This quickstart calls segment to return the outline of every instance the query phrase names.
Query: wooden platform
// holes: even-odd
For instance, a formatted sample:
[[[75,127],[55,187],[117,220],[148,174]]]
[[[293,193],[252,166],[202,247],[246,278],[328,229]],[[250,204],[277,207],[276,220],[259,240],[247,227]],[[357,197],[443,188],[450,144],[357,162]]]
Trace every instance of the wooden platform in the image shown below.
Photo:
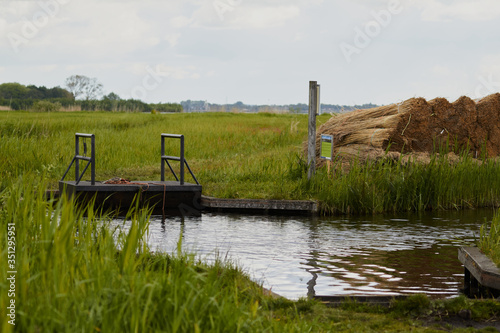
[[[127,212],[130,207],[134,205],[134,199],[138,197],[140,207],[148,206],[153,208],[153,215],[159,215],[165,214],[172,215],[200,215],[202,207],[200,202],[201,198],[202,186],[197,184],[185,183],[182,185],[176,181],[135,181],[125,184],[107,184],[96,181],[94,185],[87,181],[81,181],[77,186],[75,181],[59,181],[59,192],[68,196],[75,196],[78,203],[85,203],[94,198],[97,206],[106,210],[111,210],[121,215]]]
[[[458,258],[464,266],[464,287],[463,291],[468,297],[475,298],[481,298],[500,297],[500,269],[485,255],[476,247],[460,247],[458,251]]]

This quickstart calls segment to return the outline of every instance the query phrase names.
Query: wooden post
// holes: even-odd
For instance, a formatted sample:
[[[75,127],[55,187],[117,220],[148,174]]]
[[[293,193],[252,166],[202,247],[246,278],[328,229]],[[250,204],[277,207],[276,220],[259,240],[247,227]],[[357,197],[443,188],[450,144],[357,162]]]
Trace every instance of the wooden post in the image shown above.
[[[316,157],[316,116],[319,109],[319,86],[316,81],[309,81],[309,105],[308,138],[308,160],[307,160],[309,168],[308,171],[308,179],[311,179],[315,173]]]

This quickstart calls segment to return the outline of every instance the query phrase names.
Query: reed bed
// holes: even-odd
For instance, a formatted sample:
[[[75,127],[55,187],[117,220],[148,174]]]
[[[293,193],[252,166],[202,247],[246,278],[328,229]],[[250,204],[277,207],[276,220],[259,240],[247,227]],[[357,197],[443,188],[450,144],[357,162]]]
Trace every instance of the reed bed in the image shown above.
[[[480,233],[480,237],[478,242],[478,246],[484,254],[488,256],[499,268],[500,266],[500,210],[494,216],[492,222],[488,224],[484,224],[481,228]]]
[[[373,214],[389,212],[414,212],[434,210],[463,209],[481,207],[500,207],[500,180],[498,176],[500,169],[500,163],[495,160],[486,160],[481,163],[465,154],[458,159],[450,159],[450,155],[432,155],[429,161],[422,163],[411,159],[395,161],[391,159],[383,159],[375,161],[365,161],[355,160],[346,171],[345,166],[339,161],[333,164],[329,174],[325,168],[320,169],[316,177],[309,181],[305,175],[299,176],[299,182],[298,189],[302,190],[303,195],[314,197],[321,202],[324,214]],[[302,161],[302,169],[307,168]]]
[[[109,218],[94,215],[92,205],[75,211],[73,203],[62,200],[56,203],[46,201],[41,190],[36,195],[32,189],[42,186],[44,182],[28,176],[16,182],[0,193],[0,228],[6,231],[9,224],[15,225],[16,265],[15,298],[8,297],[7,272],[3,264],[0,273],[0,306],[5,310],[11,299],[15,299],[16,309],[15,326],[7,322],[12,319],[2,314],[0,325],[2,332],[205,332],[252,332],[268,330],[275,325],[269,315],[261,315],[263,306],[268,306],[261,288],[230,262],[218,260],[211,266],[205,264],[193,255],[183,253],[179,248],[177,253],[171,254],[151,253],[144,240],[149,225],[148,212],[134,209],[129,212],[127,219],[132,224],[127,233],[119,232],[109,224]],[[285,329],[300,332],[305,326],[297,323],[289,325],[277,323]],[[6,236],[0,239],[0,253],[6,258],[7,246]]]
[[[230,262],[218,259],[212,266],[205,264],[192,254],[182,253],[182,238],[175,254],[151,253],[145,240],[149,222],[147,210],[131,209],[126,219],[130,224],[127,232],[121,232],[110,225],[108,216],[95,216],[92,204],[76,210],[73,203],[64,199],[57,202],[47,201],[40,189],[46,187],[42,177],[23,176],[0,192],[0,228],[3,232],[11,225],[15,225],[16,252],[15,257],[15,298],[9,293],[10,283],[5,283],[11,275],[3,264],[0,273],[0,305],[4,310],[15,299],[15,325],[11,324],[13,319],[4,315],[0,317],[1,332],[250,332],[327,332],[332,330],[348,332],[374,331],[399,332],[403,331],[429,332],[428,328],[414,320],[414,316],[447,317],[465,309],[471,311],[473,319],[484,320],[500,314],[497,303],[474,302],[461,298],[457,300],[432,302],[422,295],[395,303],[388,309],[348,303],[341,307],[332,309],[312,300],[291,301],[267,296],[258,284],[252,282],[243,271]],[[5,259],[8,245],[7,237],[0,237],[0,253]]]

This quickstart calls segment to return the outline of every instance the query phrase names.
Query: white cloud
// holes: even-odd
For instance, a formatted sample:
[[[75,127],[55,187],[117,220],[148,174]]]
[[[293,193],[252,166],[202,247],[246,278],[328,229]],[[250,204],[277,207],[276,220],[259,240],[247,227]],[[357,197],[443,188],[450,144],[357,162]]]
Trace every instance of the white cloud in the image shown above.
[[[301,32],[297,32],[295,35],[293,40],[296,42],[298,42],[303,41],[306,37],[307,35],[305,33]]]
[[[217,0],[215,1],[209,1],[203,4],[192,16],[192,25],[196,27],[224,28],[229,29],[264,29],[282,26],[290,20],[298,17],[300,13],[300,6],[296,4],[292,4],[282,1],[272,1],[261,3],[239,2],[224,0]]]
[[[198,71],[196,67],[191,65],[179,66],[169,65],[162,63],[154,66],[144,63],[136,63],[130,64],[124,69],[129,72],[135,76],[143,76],[147,75],[152,71],[159,77],[171,78],[176,80],[193,79],[197,79],[201,77],[201,75]]]
[[[52,72],[58,68],[58,65],[54,64],[49,64],[51,65],[47,65],[39,66],[37,67],[37,71],[44,73],[48,73]]]
[[[114,56],[157,45],[163,40],[167,40],[172,45],[176,44],[178,37],[174,34],[167,32],[165,39],[165,29],[160,27],[165,26],[165,22],[150,17],[159,13],[167,13],[175,16],[175,10],[180,2],[146,1],[142,2],[132,1],[119,2],[113,1],[102,1],[54,0],[46,2],[39,2],[29,1],[30,5],[17,5],[12,2],[0,14],[0,33],[5,36],[9,33],[21,37],[23,42],[18,44],[17,51],[23,51],[28,45],[57,50],[70,50],[75,53],[86,53],[91,57],[95,57],[114,55]],[[13,43],[7,38],[1,38],[0,44],[8,45]],[[60,2],[61,4],[48,7],[42,3],[54,4]],[[32,29],[33,24],[36,28],[35,33],[31,33]],[[169,15],[165,17],[168,25]]]
[[[188,26],[194,21],[190,18],[185,16],[176,16],[170,20],[172,27],[177,28],[183,28]]]
[[[69,47],[78,50],[86,50],[92,54],[96,53],[100,55],[112,53],[114,54],[131,51],[139,47],[156,45],[159,41],[152,32],[150,23],[138,15],[137,6],[132,3],[121,4],[118,12],[116,4],[103,3],[91,10],[84,5],[79,4],[80,18],[74,26],[75,28],[65,34],[61,34],[58,43],[69,43]],[[70,38],[75,32],[78,38]]]
[[[169,33],[165,36],[165,40],[170,44],[170,46],[174,47],[177,45],[178,41],[181,36],[181,34],[179,33]]]
[[[448,76],[452,74],[454,72],[448,67],[450,66],[442,65],[436,65],[432,68],[431,72],[438,76]]]
[[[423,20],[428,21],[452,21],[456,20],[469,21],[489,21],[500,17],[500,2],[497,0],[455,0],[451,1],[441,0],[418,0],[411,3],[422,11],[421,15]]]
[[[111,91],[130,94],[132,88],[143,85],[143,80],[154,73],[161,83],[154,91],[148,91],[148,101],[167,98],[179,100],[200,98],[222,103],[228,95],[250,103],[269,103],[268,91],[273,91],[272,102],[307,102],[307,89],[303,88],[311,78],[323,84],[325,102],[346,104],[368,102],[387,103],[406,96],[423,95],[432,98],[438,96],[453,96],[473,92],[479,76],[489,79],[490,72],[500,79],[500,47],[494,42],[500,19],[499,0],[327,0],[217,0],[229,5],[224,12],[217,12],[213,0],[45,0],[41,2],[63,1],[67,3],[15,54],[6,36],[8,32],[22,33],[23,25],[33,19],[33,15],[40,10],[40,1],[0,1],[0,68],[2,80],[47,86],[64,84],[64,79],[75,73],[97,78]],[[379,37],[375,38],[354,66],[347,66],[336,52],[339,41],[352,41],[354,37],[353,27],[362,27],[373,18],[373,12],[387,11],[390,1],[399,1],[404,10]],[[315,61],[311,64],[308,50],[315,49]],[[450,22],[446,24],[435,24],[429,20]],[[157,80],[147,79],[147,87]]]
[[[7,31],[7,23],[6,19],[2,18],[0,18],[0,32],[2,36],[5,36]]]
[[[288,21],[298,17],[300,13],[300,10],[298,6],[283,6],[263,8],[255,7],[240,11],[230,21],[232,25],[244,28],[258,28],[262,29],[283,26]]]
[[[480,64],[480,72],[483,74],[488,74],[493,73],[496,75],[500,76],[500,54],[491,54],[484,56]]]
[[[157,72],[161,74],[162,76],[167,77],[178,80],[189,79],[198,79],[202,76],[197,71],[196,66],[171,66],[163,64],[157,65]]]

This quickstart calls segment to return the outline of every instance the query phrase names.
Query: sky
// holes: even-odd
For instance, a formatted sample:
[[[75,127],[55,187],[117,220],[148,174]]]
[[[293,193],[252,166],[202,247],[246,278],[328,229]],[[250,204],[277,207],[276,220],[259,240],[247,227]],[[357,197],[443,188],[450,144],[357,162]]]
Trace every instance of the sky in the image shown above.
[[[444,97],[452,101],[464,95],[475,99],[500,91],[500,1],[496,0],[167,0],[0,0],[0,83],[13,82],[49,87],[65,87],[65,80],[72,75],[84,75],[102,82],[106,94],[113,92],[124,98],[135,98],[151,103],[179,102],[185,100],[205,100],[211,103],[282,104],[308,103],[309,81],[317,81],[321,88],[321,103],[351,105],[368,103],[383,104],[397,103],[412,97]]]

